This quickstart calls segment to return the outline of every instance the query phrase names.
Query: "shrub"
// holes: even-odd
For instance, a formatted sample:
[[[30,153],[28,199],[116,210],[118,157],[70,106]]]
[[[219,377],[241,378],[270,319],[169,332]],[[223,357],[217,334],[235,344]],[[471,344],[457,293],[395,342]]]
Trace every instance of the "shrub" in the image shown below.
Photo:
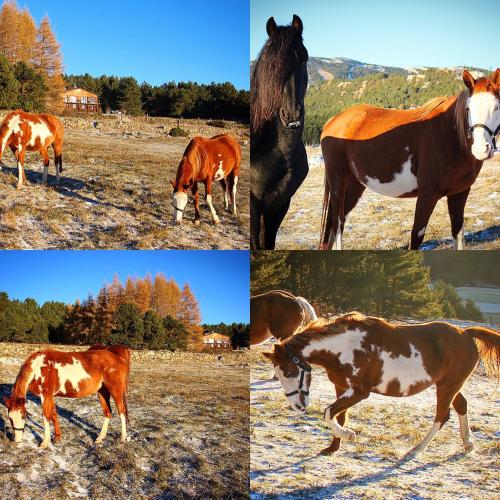
[[[187,137],[189,136],[189,132],[188,131],[177,126],[177,127],[172,128],[169,133],[170,136],[175,137]]]
[[[206,124],[213,127],[224,128],[226,127],[226,123],[222,120],[209,120],[211,121],[207,121]]]

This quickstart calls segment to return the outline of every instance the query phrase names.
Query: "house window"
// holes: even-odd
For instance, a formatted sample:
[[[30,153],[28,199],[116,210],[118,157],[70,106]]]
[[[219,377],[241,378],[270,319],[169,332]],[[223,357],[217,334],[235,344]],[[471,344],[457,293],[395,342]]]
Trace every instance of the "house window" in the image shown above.
[[[96,103],[96,99],[92,97],[91,98],[90,96],[89,101],[91,104],[95,104]]]
[[[87,97],[83,96],[81,98],[81,103],[85,103],[83,104],[87,103]]]
[[[76,103],[77,101],[77,100],[76,96],[69,96],[69,102],[72,103]]]

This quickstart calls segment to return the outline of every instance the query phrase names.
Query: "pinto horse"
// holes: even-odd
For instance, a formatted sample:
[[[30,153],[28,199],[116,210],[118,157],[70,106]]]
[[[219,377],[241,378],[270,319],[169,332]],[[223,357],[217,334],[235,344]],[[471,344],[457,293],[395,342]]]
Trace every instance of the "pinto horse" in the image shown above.
[[[174,217],[174,222],[181,223],[189,195],[187,193],[190,189],[194,197],[195,215],[194,224],[200,224],[200,218],[198,192],[198,182],[203,182],[205,186],[206,201],[211,213],[214,224],[218,224],[220,220],[212,204],[212,181],[220,181],[224,191],[225,209],[229,209],[229,198],[231,199],[233,216],[237,214],[236,201],[236,190],[241,160],[241,149],[239,144],[230,134],[221,134],[211,138],[195,137],[189,143],[179,164],[175,181],[171,181],[174,191],[173,197]]]
[[[52,350],[44,350],[33,354],[24,362],[18,375],[9,398],[4,398],[16,442],[20,442],[26,421],[26,396],[27,392],[40,396],[43,410],[44,438],[40,445],[41,448],[48,448],[51,438],[49,421],[53,422],[55,433],[54,441],[59,442],[61,435],[54,396],[78,398],[98,393],[105,417],[101,431],[94,443],[99,444],[106,435],[111,414],[110,407],[110,395],[113,399],[121,418],[121,439],[124,443],[127,438],[126,422],[127,416],[126,394],[128,379],[128,367],[125,361],[109,350],[94,349],[83,352],[64,352]]]
[[[46,184],[48,175],[49,159],[48,147],[52,146],[54,151],[56,172],[56,183],[59,184],[62,170],[62,147],[64,131],[63,125],[55,116],[48,114],[30,114],[19,109],[8,114],[0,126],[0,163],[6,146],[10,147],[16,158],[18,170],[18,181],[17,188],[20,190],[26,178],[24,171],[24,161],[26,151],[39,151],[43,159],[44,169],[42,180],[42,184]]]
[[[252,71],[250,96],[251,104],[251,247],[255,250],[264,249],[274,249],[278,230],[289,208],[292,197],[301,185],[308,173],[307,156],[302,138],[304,125],[304,100],[308,81],[307,66],[308,54],[302,39],[303,25],[300,18],[294,14],[291,26],[277,26],[273,16],[267,21],[266,30],[269,37],[261,51]]]
[[[345,219],[356,204],[366,188],[382,195],[397,198],[417,197],[417,201],[409,249],[418,249],[423,241],[429,219],[439,199],[446,195],[455,249],[464,249],[464,209],[470,190],[480,171],[484,160],[493,157],[496,146],[495,137],[500,131],[500,68],[491,77],[476,79],[467,71],[463,71],[463,80],[467,88],[457,96],[434,99],[422,107],[409,110],[385,109],[367,105],[351,107],[328,121],[322,131],[321,144],[325,165],[325,186],[320,245],[321,249],[341,249]]]
[[[280,381],[290,404],[295,411],[304,412],[309,404],[309,389],[311,381],[311,364],[321,365],[326,371],[329,379],[336,387],[337,400],[324,411],[324,418],[331,426],[334,437],[332,443],[321,452],[327,455],[339,450],[341,439],[349,440],[355,437],[354,432],[344,426],[349,408],[368,397],[371,393],[399,397],[413,396],[434,384],[437,390],[437,406],[434,424],[424,439],[407,454],[405,458],[412,458],[425,449],[429,443],[449,418],[451,404],[459,415],[461,437],[466,451],[473,448],[467,414],[467,402],[460,390],[481,359],[488,374],[498,376],[500,372],[500,333],[481,327],[460,328],[444,322],[434,322],[406,325],[396,325],[379,318],[364,316],[358,313],[351,313],[324,324],[318,324],[292,336],[280,343],[275,344],[273,352],[263,353],[274,362],[275,374]]]
[[[314,309],[307,300],[301,297],[297,297],[288,292],[281,290],[275,290],[251,297],[251,311],[250,344],[254,345],[262,343],[272,336],[279,340],[283,340],[294,334],[299,328],[317,319],[317,317]]]

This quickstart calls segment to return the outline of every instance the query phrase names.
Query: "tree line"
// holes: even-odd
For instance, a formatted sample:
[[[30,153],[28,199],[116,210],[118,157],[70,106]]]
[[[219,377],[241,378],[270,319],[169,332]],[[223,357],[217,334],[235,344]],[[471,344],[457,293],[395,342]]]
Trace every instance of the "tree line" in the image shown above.
[[[59,43],[52,29],[49,18],[45,16],[37,26],[28,9],[20,9],[14,0],[6,0],[0,10],[0,107],[9,109],[22,108],[28,111],[47,111],[59,113],[64,109],[61,94],[65,89],[65,83],[63,77],[63,59]]]
[[[298,252],[289,252],[284,251],[251,253],[251,293],[255,294],[278,288],[286,289],[311,301],[319,314],[328,315],[343,313],[353,310],[357,310],[365,314],[380,316],[387,318],[411,318],[418,319],[453,318],[477,321],[484,320],[481,312],[472,300],[462,301],[453,286],[442,280],[431,282],[431,271],[424,261],[424,256],[419,252],[351,252],[329,253],[312,251]]]
[[[80,87],[98,95],[102,111],[119,110],[131,115],[147,114],[151,116],[163,116],[193,118],[209,118],[248,121],[249,117],[249,92],[244,90],[239,91],[229,82],[222,83],[200,84],[192,82],[169,82],[158,86],[154,86],[146,82],[139,84],[135,78],[131,77],[102,76],[94,77],[88,74],[82,75],[65,75],[64,79],[68,87]]]

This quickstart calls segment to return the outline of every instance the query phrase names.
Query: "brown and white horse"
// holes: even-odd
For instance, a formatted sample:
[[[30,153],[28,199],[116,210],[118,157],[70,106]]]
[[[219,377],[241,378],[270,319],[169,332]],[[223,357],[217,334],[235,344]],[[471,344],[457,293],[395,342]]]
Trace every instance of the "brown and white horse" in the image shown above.
[[[220,220],[212,204],[212,181],[220,181],[224,192],[225,209],[229,210],[229,197],[232,204],[232,214],[237,215],[236,200],[236,190],[241,160],[241,149],[239,144],[230,134],[221,134],[211,138],[195,137],[191,140],[185,151],[178,167],[176,180],[171,182],[174,192],[173,196],[174,222],[180,223],[188,201],[188,190],[191,190],[194,197],[195,215],[194,223],[199,225],[200,221],[198,190],[198,182],[203,182],[205,186],[206,201],[210,210],[214,224],[218,224]]]
[[[18,180],[17,189],[21,188],[26,178],[24,171],[24,161],[26,151],[39,151],[43,159],[44,169],[42,180],[42,185],[47,182],[49,159],[48,147],[52,146],[54,151],[56,172],[56,183],[59,184],[62,167],[62,146],[64,131],[63,125],[55,116],[48,114],[31,114],[18,109],[8,114],[0,126],[0,163],[6,147],[10,147],[16,158],[18,170]]]
[[[46,448],[50,445],[50,421],[52,421],[55,431],[54,442],[60,441],[61,433],[54,398],[56,396],[71,398],[79,398],[98,393],[105,417],[101,431],[94,443],[99,444],[106,435],[111,414],[110,403],[110,395],[113,399],[121,418],[121,439],[124,443],[127,438],[126,422],[127,416],[126,394],[128,379],[127,363],[114,353],[100,349],[81,352],[64,352],[52,350],[41,351],[33,354],[24,362],[18,375],[9,398],[3,398],[8,409],[8,414],[14,433],[16,442],[20,442],[26,421],[26,394],[30,392],[41,397],[44,426],[44,438],[39,447]]]
[[[317,317],[314,309],[308,301],[302,297],[297,297],[286,291],[280,290],[274,290],[259,295],[251,296],[250,346],[262,343],[272,336],[279,340],[283,340],[294,334],[299,328],[317,319]]]
[[[304,413],[309,403],[309,389],[311,381],[311,364],[321,365],[326,371],[329,379],[336,387],[337,400],[325,410],[324,417],[331,427],[334,435],[332,443],[321,452],[327,455],[338,450],[342,439],[349,440],[355,437],[354,432],[344,426],[349,408],[368,397],[371,393],[399,397],[412,396],[435,384],[437,391],[437,404],[435,420],[432,428],[422,441],[407,454],[405,458],[412,458],[425,449],[434,436],[449,418],[451,404],[459,415],[461,437],[466,451],[473,448],[467,414],[467,402],[460,390],[481,359],[488,374],[498,376],[500,372],[500,334],[492,330],[476,327],[462,329],[443,322],[434,322],[406,325],[394,325],[380,318],[366,317],[358,313],[351,313],[322,325],[312,326],[274,345],[274,352],[264,354],[273,361],[276,376],[280,380],[292,408]]]
[[[467,89],[457,96],[434,99],[422,107],[409,110],[385,109],[367,105],[354,106],[334,117],[324,126],[321,138],[321,144],[325,165],[325,187],[320,245],[321,249],[341,248],[345,219],[357,203],[366,188],[382,195],[396,198],[417,197],[416,207],[409,249],[417,249],[423,241],[429,219],[439,199],[446,195],[447,198],[455,249],[464,249],[464,209],[470,190],[480,171],[484,160],[493,157],[496,145],[495,138],[500,131],[500,68],[489,78],[474,79],[468,71],[463,71],[463,79]]]

